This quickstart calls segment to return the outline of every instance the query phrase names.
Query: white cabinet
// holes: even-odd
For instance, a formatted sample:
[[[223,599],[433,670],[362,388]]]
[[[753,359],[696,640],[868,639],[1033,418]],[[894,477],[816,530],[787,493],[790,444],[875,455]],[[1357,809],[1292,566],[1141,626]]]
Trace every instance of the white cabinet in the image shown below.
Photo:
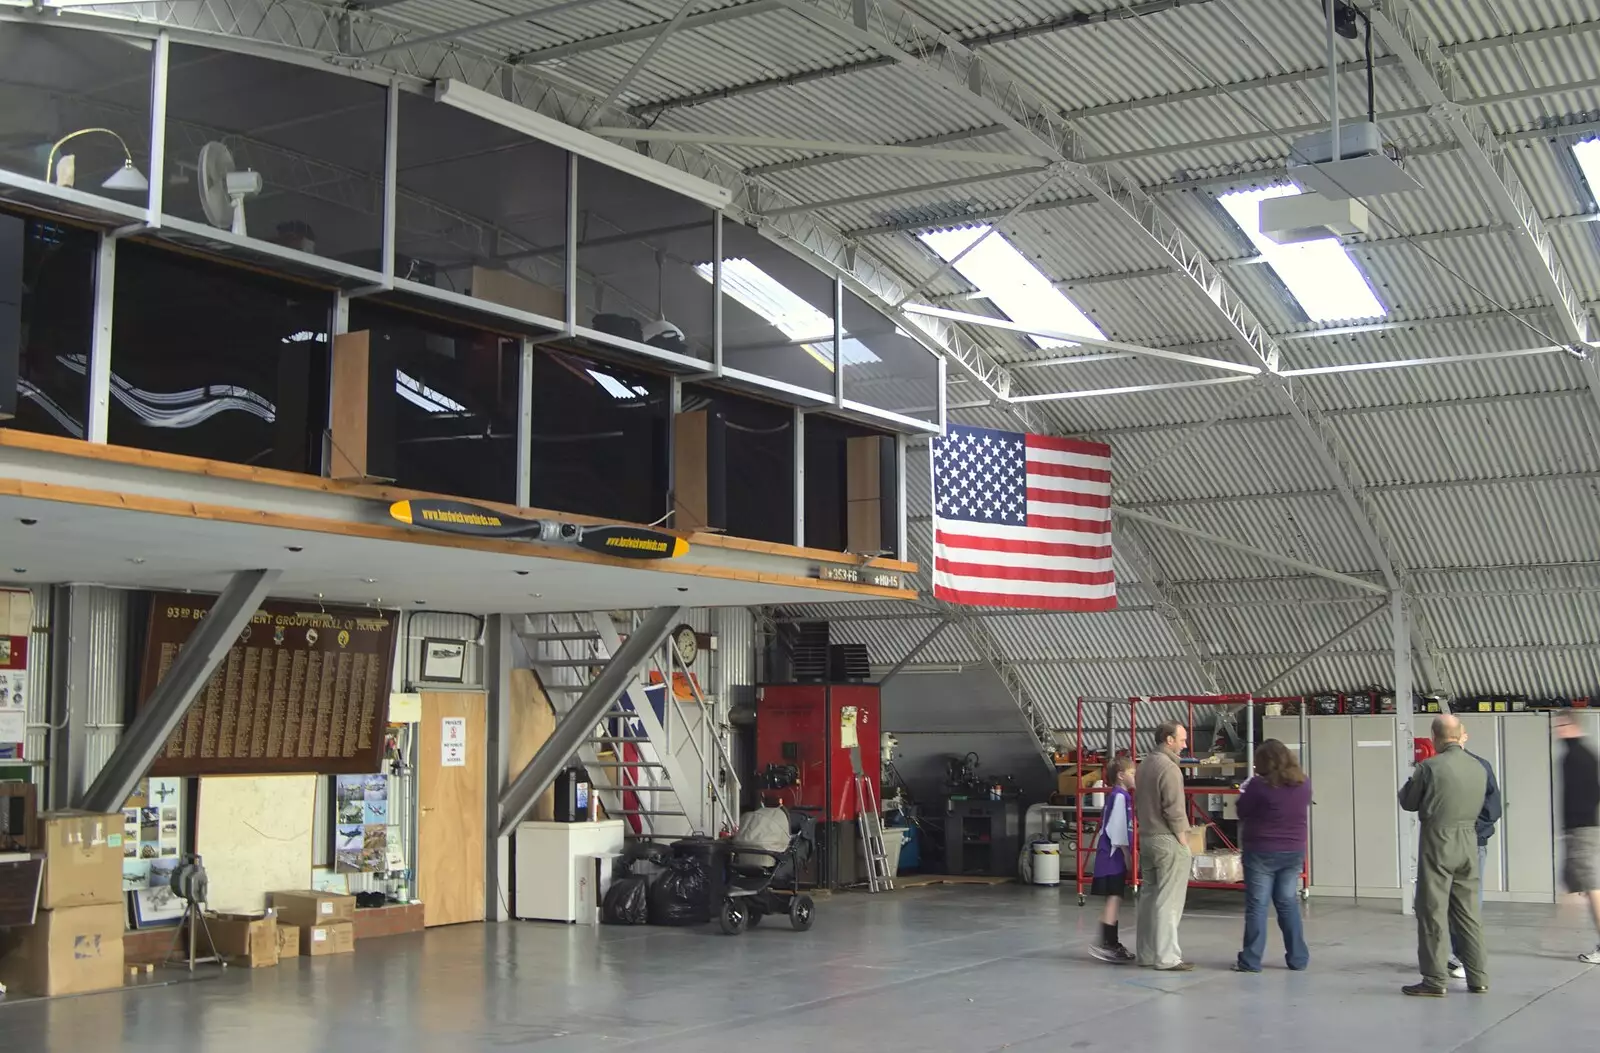
[[[1354,896],[1356,884],[1356,828],[1354,775],[1352,749],[1352,718],[1347,716],[1312,716],[1307,718],[1307,742],[1303,752],[1304,766],[1312,783],[1313,806],[1311,812],[1311,885],[1320,895]]]
[[[548,920],[595,925],[612,861],[624,851],[624,822],[617,820],[598,822],[524,822],[518,826],[515,837],[514,917],[526,920]]]

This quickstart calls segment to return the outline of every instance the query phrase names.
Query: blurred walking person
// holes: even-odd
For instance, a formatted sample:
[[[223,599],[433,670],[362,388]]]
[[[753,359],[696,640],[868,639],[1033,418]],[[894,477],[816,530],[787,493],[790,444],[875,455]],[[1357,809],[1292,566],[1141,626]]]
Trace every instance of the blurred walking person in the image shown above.
[[[1183,960],[1178,938],[1191,872],[1191,854],[1187,840],[1190,829],[1179,758],[1189,742],[1186,726],[1166,721],[1156,729],[1156,748],[1140,762],[1137,780],[1140,788],[1135,800],[1138,827],[1141,882],[1136,937],[1137,964],[1163,971],[1192,971],[1193,964]]]
[[[1311,784],[1291,751],[1280,740],[1268,739],[1255,750],[1255,776],[1246,782],[1237,803],[1246,890],[1246,908],[1243,946],[1232,969],[1238,972],[1260,972],[1267,939],[1267,909],[1269,901],[1274,905],[1289,970],[1306,970],[1309,961],[1298,897],[1307,849]]]
[[[1600,931],[1600,762],[1593,747],[1583,735],[1577,720],[1570,712],[1558,711],[1554,719],[1554,728],[1565,749],[1561,765],[1563,846],[1564,850],[1563,883],[1569,892],[1582,895],[1587,899],[1598,935]],[[1587,964],[1600,964],[1600,943],[1595,949],[1578,956]]]
[[[1488,781],[1484,767],[1461,747],[1463,729],[1458,717],[1443,713],[1432,721],[1432,738],[1437,754],[1417,764],[1398,797],[1402,809],[1419,814],[1416,908],[1420,983],[1403,987],[1403,994],[1420,997],[1445,997],[1450,945],[1453,941],[1465,971],[1469,991],[1476,994],[1488,992],[1487,961],[1478,906],[1479,882],[1476,823],[1486,797]]]
[[[1131,757],[1119,756],[1113,762],[1107,773],[1110,789],[1106,796],[1096,845],[1091,895],[1104,897],[1099,941],[1090,947],[1090,953],[1099,960],[1116,964],[1133,962],[1135,956],[1120,942],[1118,918],[1120,906],[1132,868],[1131,840],[1133,812],[1132,791],[1135,785],[1135,767]]]

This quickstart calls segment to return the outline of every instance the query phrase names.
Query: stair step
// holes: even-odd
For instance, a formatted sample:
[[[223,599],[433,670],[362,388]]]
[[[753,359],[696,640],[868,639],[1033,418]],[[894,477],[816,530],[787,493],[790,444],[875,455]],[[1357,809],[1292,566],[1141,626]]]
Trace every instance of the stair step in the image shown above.
[[[598,633],[591,631],[581,632],[556,632],[524,633],[520,634],[524,640],[539,642],[564,642],[597,641],[601,638]]]
[[[594,656],[585,658],[557,659],[535,659],[534,664],[538,666],[557,668],[581,668],[599,666],[604,666],[610,662],[610,656]]]
[[[632,744],[650,744],[652,740],[647,737],[604,737],[585,740],[586,744],[593,745]]]
[[[585,767],[604,768],[620,768],[631,767],[654,768],[664,768],[664,765],[658,762],[647,761],[605,760],[600,760],[592,762],[585,762]]]
[[[587,690],[589,685],[585,684],[580,685],[564,684],[555,683],[557,684],[543,684],[543,688],[546,693],[579,694]]]
[[[687,817],[685,812],[678,811],[645,810],[635,809],[619,809],[615,814],[642,816],[649,817],[663,816],[668,817]],[[612,810],[608,809],[608,813]]]
[[[645,793],[673,792],[673,788],[669,786],[634,785],[623,785],[591,783],[593,789],[603,791]]]

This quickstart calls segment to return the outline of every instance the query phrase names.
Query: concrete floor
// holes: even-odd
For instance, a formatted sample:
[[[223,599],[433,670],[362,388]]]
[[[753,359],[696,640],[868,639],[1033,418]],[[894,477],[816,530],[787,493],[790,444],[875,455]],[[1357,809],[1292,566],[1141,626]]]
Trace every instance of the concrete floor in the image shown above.
[[[1249,977],[1228,972],[1241,928],[1238,899],[1225,893],[1192,898],[1183,930],[1184,952],[1201,968],[1184,976],[1095,963],[1082,950],[1099,914],[1066,891],[1002,886],[929,888],[874,897],[853,893],[819,901],[816,927],[805,935],[774,924],[733,939],[697,930],[583,928],[525,923],[464,927],[361,943],[353,956],[289,960],[283,966],[142,990],[0,1006],[0,1048],[37,1053],[205,1050],[209,1053],[483,1053],[522,1049],[542,1053],[620,1049],[673,1053],[750,1049],[764,1053],[922,1051],[1205,1050],[1328,1051],[1593,1049],[1600,1038],[1600,972],[1574,959],[1591,941],[1587,918],[1576,908],[1489,905],[1486,915],[1492,958],[1492,994],[1469,997],[1460,983],[1445,1001],[1406,999],[1397,988],[1415,980],[1413,925],[1384,903],[1314,900],[1308,905],[1312,969],[1299,975],[1281,968],[1281,949],[1273,933],[1267,972]]]

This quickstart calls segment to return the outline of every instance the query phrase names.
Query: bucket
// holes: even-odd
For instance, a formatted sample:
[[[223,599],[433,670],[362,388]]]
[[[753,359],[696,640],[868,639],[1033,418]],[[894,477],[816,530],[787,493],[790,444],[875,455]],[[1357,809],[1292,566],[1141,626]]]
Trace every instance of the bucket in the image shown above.
[[[1033,885],[1056,886],[1060,884],[1060,846],[1054,842],[1042,840],[1033,842],[1031,846],[1031,858]]]

